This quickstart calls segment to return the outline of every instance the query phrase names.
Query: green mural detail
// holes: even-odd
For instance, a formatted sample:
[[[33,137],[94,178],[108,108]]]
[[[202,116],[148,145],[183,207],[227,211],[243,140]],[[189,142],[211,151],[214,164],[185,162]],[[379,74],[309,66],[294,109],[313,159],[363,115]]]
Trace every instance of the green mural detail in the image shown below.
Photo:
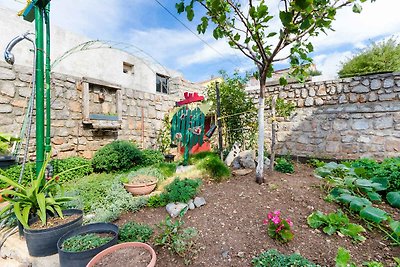
[[[185,148],[184,159],[184,165],[187,165],[188,162],[189,152],[196,144],[202,145],[203,143],[204,133],[205,115],[198,106],[194,109],[191,109],[187,106],[182,106],[174,115],[172,119],[171,126],[171,141],[175,144],[179,144]]]

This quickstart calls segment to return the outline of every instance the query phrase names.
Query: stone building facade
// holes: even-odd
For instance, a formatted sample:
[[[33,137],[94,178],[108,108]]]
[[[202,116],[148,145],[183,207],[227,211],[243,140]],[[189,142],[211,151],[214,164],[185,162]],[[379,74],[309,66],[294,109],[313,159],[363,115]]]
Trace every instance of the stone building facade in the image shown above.
[[[290,84],[284,87],[276,85],[270,85],[267,89],[267,96],[277,95],[296,104],[296,109],[291,118],[279,121],[277,137],[278,141],[277,148],[280,154],[290,153],[291,155],[323,158],[352,159],[360,157],[372,157],[378,159],[400,156],[400,73],[390,73],[388,74],[379,74],[321,82],[310,82],[303,84]],[[270,124],[266,123],[266,145],[270,145]],[[256,98],[258,90],[250,87],[249,93]]]
[[[183,99],[183,92],[188,91],[202,92],[202,87],[184,80],[180,77],[169,79],[169,94],[151,93],[124,87],[99,80],[87,78],[70,76],[54,73],[52,77],[51,116],[51,133],[53,150],[61,157],[75,156],[92,157],[94,152],[104,145],[116,139],[130,140],[134,141],[141,147],[146,148],[155,147],[157,132],[161,128],[164,115],[175,106],[175,102]],[[29,98],[31,94],[31,80],[32,68],[23,66],[10,66],[0,60],[0,132],[18,135],[20,131],[27,108]],[[34,149],[35,129],[33,124],[30,144],[32,153]]]

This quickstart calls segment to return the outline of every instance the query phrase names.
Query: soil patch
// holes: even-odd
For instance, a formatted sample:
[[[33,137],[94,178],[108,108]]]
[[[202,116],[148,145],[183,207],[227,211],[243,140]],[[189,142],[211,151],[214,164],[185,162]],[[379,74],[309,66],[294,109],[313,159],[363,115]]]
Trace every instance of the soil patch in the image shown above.
[[[336,234],[329,236],[318,230],[311,229],[307,224],[306,218],[314,211],[333,212],[341,207],[336,204],[323,201],[326,195],[321,188],[322,182],[313,176],[313,169],[306,165],[296,164],[294,174],[265,173],[266,184],[261,185],[255,184],[255,171],[245,176],[233,177],[229,180],[218,184],[205,182],[198,196],[204,196],[207,202],[205,206],[188,211],[184,218],[185,223],[184,227],[196,227],[199,233],[196,242],[197,255],[189,266],[198,267],[234,267],[251,266],[251,259],[262,252],[274,248],[285,254],[298,253],[312,261],[323,266],[335,266],[334,260],[339,246],[343,247],[349,250],[354,261],[359,265],[366,261],[374,260],[382,262],[386,266],[397,266],[392,258],[400,255],[400,247],[394,247],[390,245],[390,241],[384,239],[384,235],[376,229],[369,230],[364,222],[351,218],[352,222],[362,224],[368,231],[363,235],[368,239],[362,243],[353,243],[351,238],[340,236]],[[283,218],[290,218],[293,222],[294,239],[286,244],[282,244],[272,239],[268,236],[266,227],[263,222],[269,212],[277,209],[281,210]],[[119,225],[131,221],[153,225],[160,223],[167,215],[165,208],[146,208],[134,213],[125,213],[115,223]],[[185,266],[182,259],[159,247],[155,247],[157,255],[157,266],[164,267],[174,267]],[[384,204],[379,206],[391,213],[396,220],[400,219],[399,210],[391,208]]]
[[[46,225],[42,225],[41,219],[37,221],[31,225],[30,226],[31,229],[35,230],[39,230],[51,228],[66,224],[76,219],[81,216],[78,214],[74,214],[69,216],[64,216],[64,218],[58,217],[53,217],[47,216],[47,221]]]
[[[101,259],[102,260],[95,265],[97,267],[112,267],[116,266],[133,267],[147,267],[151,260],[151,255],[149,251],[143,248],[139,247],[128,247],[126,248],[122,248],[117,250],[112,253],[107,255]]]

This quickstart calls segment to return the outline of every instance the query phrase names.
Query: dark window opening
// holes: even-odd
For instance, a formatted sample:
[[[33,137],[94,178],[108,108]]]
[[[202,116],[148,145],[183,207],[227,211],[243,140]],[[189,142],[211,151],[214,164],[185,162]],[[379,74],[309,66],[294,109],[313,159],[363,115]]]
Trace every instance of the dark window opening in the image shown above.
[[[168,81],[169,77],[164,75],[156,74],[156,92],[167,94],[168,94]]]
[[[123,73],[128,74],[129,74],[133,75],[134,73],[134,65],[126,62],[123,62]]]

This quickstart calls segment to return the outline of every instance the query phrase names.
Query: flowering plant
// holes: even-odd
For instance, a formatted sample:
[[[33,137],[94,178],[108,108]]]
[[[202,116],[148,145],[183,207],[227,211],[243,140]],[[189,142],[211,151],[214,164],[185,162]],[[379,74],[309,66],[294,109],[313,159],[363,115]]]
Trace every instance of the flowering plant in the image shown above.
[[[291,229],[291,226],[293,226],[293,223],[289,218],[285,219],[280,218],[281,214],[279,210],[276,210],[272,212],[268,212],[267,219],[264,219],[263,223],[264,225],[268,225],[268,234],[271,238],[276,239],[283,243],[285,243],[293,239],[293,233]]]

